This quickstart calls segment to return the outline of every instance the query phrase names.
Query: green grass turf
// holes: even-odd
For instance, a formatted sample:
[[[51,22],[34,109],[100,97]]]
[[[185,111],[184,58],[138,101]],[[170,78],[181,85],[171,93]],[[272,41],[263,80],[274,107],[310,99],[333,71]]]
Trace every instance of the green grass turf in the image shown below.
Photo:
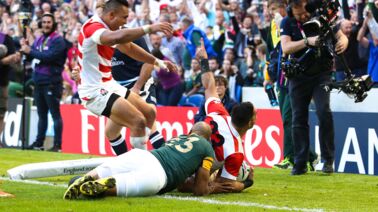
[[[202,198],[226,202],[245,202],[278,207],[287,207],[293,209],[322,209],[326,211],[378,211],[378,177],[372,176],[349,174],[333,174],[329,176],[317,172],[307,174],[303,176],[289,176],[290,170],[282,170],[255,168],[255,186],[239,194],[230,194],[212,195]],[[15,198],[0,198],[0,211],[123,211],[127,210],[138,211],[220,211],[262,211],[267,209],[261,207],[228,205],[221,205],[209,204],[196,201],[187,201],[172,199],[163,199],[162,197],[130,198],[109,197],[97,200],[66,201],[62,199],[65,188],[46,185],[29,184],[0,180],[0,189],[16,196]],[[89,158],[93,156],[31,151],[25,151],[13,149],[0,149],[0,176],[6,177],[6,170],[25,163]],[[35,179],[41,181],[62,184],[67,182],[71,176],[56,177]],[[185,197],[192,195],[173,192],[167,195]]]

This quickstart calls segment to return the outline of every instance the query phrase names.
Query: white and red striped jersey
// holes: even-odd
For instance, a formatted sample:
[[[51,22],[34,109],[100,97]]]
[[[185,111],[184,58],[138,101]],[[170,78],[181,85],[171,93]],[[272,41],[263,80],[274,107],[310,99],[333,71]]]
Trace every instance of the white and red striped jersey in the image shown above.
[[[218,162],[223,162],[223,166],[221,176],[228,179],[236,180],[239,172],[240,167],[244,159],[244,154],[241,136],[233,126],[231,121],[231,117],[223,105],[219,98],[212,97],[207,99],[205,105],[206,115],[205,122],[210,125],[212,130],[211,139],[212,145],[215,152],[216,158]]]
[[[100,39],[101,34],[105,31],[109,29],[107,25],[103,22],[99,16],[95,15],[83,24],[78,40],[79,58],[79,65],[81,70],[80,74],[81,80],[79,87],[79,93],[81,98],[91,99],[91,90],[113,80],[111,72],[112,67],[111,64],[111,59],[113,55],[114,51],[114,47],[102,45]]]

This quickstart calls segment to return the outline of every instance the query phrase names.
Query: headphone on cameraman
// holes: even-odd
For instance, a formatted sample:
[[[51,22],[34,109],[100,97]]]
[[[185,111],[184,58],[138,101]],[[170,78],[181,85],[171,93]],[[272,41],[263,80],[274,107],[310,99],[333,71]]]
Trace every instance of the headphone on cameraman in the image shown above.
[[[287,14],[288,17],[293,18],[294,17],[291,6],[287,6],[286,10]]]
[[[319,0],[308,0],[306,5],[305,7],[306,11],[310,12],[311,13],[315,11],[317,4],[321,3],[321,1]],[[292,8],[290,5],[294,3],[295,4],[303,3],[303,0],[290,0],[288,1],[288,5],[286,9],[286,10],[288,17],[292,18],[294,17],[293,13]]]
[[[291,5],[291,4],[295,3],[293,4],[298,4],[302,2],[304,0],[290,0],[286,3],[288,3],[288,5],[286,9],[287,15],[288,17],[292,18],[294,17]]]
[[[45,17],[51,17],[53,21],[52,31],[55,31],[57,28],[57,23],[56,23],[54,15],[50,13],[44,13],[42,16],[40,21],[38,21],[38,28],[42,28],[42,19]]]

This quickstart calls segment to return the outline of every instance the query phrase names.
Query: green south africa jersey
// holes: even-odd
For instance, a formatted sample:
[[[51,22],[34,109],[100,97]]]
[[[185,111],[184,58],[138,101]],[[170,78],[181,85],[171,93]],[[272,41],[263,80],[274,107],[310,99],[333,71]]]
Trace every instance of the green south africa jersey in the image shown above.
[[[211,145],[209,141],[195,134],[191,134],[190,136],[182,135],[176,138],[171,139],[165,146],[155,150],[150,151],[160,162],[166,173],[167,177],[167,185],[158,193],[164,193],[170,191],[174,189],[180,184],[184,182],[187,178],[195,173],[198,168],[202,166],[207,169],[210,164],[210,168],[214,158],[214,152]]]

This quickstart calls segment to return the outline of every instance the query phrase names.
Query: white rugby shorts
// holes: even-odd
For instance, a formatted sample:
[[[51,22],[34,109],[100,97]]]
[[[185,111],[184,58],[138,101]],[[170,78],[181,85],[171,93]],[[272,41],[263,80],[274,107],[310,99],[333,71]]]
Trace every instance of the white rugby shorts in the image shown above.
[[[118,94],[121,98],[125,98],[127,93],[128,89],[118,84],[116,81],[112,80],[100,86],[86,87],[79,87],[79,95],[82,101],[82,103],[88,110],[97,115],[102,115],[103,112],[107,106],[109,99],[112,95],[113,93]]]
[[[140,196],[148,196],[157,194],[160,190],[166,186],[167,182],[167,176],[162,166],[157,158],[147,150],[133,149],[128,152],[114,158],[114,160],[110,160],[99,166],[95,169],[99,177],[102,178],[113,176],[116,180],[117,196],[133,197]]]

